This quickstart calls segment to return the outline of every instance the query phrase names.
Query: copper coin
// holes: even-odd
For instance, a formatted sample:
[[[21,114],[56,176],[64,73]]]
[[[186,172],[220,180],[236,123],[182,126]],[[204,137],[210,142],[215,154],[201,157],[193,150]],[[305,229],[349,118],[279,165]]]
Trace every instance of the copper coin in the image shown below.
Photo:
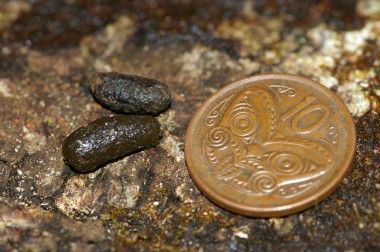
[[[238,81],[223,88],[206,101],[196,113],[192,120],[186,133],[185,148],[186,161],[190,175],[202,193],[218,205],[230,211],[249,216],[268,217],[288,215],[305,209],[319,202],[335,190],[347,172],[353,160],[356,144],[356,135],[353,120],[347,108],[334,93],[322,85],[304,77],[282,74],[266,74],[251,77]]]

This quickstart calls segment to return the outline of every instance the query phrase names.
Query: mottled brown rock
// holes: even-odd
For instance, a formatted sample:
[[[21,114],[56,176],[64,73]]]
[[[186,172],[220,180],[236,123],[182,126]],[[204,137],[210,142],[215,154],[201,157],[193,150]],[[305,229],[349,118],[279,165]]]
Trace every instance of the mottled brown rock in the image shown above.
[[[360,17],[355,14],[355,2],[365,4],[377,0],[342,1],[320,0],[303,1],[289,0],[238,1],[234,0],[155,1],[95,0],[58,1],[44,0],[0,1],[0,92],[0,161],[5,169],[0,190],[9,203],[7,207],[0,207],[0,251],[235,251],[379,251],[380,158],[379,63],[380,15]],[[199,192],[188,174],[183,156],[184,136],[194,111],[211,95],[228,83],[254,74],[281,72],[302,75],[324,84],[338,94],[354,115],[358,136],[356,160],[338,190],[318,205],[301,213],[282,218],[260,219],[233,214],[216,206]],[[90,73],[112,71],[149,77],[170,84],[172,99],[171,110],[158,116],[164,137],[157,147],[125,157],[91,174],[77,174],[64,164],[61,147],[64,139],[78,126],[112,113],[93,99],[89,87]],[[26,5],[31,6],[27,13],[3,6]],[[41,213],[29,222],[30,210]],[[97,237],[88,237],[95,230]],[[94,228],[93,221],[101,228]]]
[[[65,159],[74,169],[80,172],[93,172],[101,165],[107,162],[138,150],[152,146],[157,144],[160,138],[160,125],[154,117],[143,115],[141,116],[131,115],[129,116],[119,116],[100,118],[76,130],[65,139],[62,152]]]
[[[11,251],[15,248],[20,251],[55,251],[59,250],[64,251],[95,251],[96,249],[106,251],[106,248],[110,246],[109,242],[105,238],[105,229],[100,220],[91,220],[83,222],[74,222],[69,218],[59,213],[55,213],[51,211],[46,211],[38,207],[32,207],[27,209],[23,209],[18,206],[10,199],[6,197],[0,197],[0,212],[2,217],[0,220],[0,251]]]
[[[0,187],[5,187],[7,182],[8,182],[9,177],[11,169],[11,167],[4,163],[3,164],[0,160]]]
[[[98,73],[94,75],[91,81],[91,89],[93,94],[98,101],[112,110],[129,114],[149,114],[156,115],[166,110],[170,104],[171,96],[168,86],[164,83],[155,80],[133,75],[126,75],[113,72],[108,73]]]

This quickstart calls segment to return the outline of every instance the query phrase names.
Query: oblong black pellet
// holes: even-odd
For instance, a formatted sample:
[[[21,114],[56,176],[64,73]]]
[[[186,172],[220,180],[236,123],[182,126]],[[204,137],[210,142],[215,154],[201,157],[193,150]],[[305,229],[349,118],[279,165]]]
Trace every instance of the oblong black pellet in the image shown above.
[[[115,111],[130,114],[145,114],[156,115],[164,111],[169,107],[171,99],[170,90],[166,84],[152,79],[131,75],[126,75],[114,72],[107,73],[98,73],[93,76],[91,80],[91,90],[95,98],[102,104]]]
[[[160,137],[160,126],[158,122],[154,117],[146,115],[120,115],[118,116],[101,118],[89,123],[85,126],[79,128],[70,134],[64,141],[62,150],[64,159],[69,163],[71,167],[80,172],[88,173],[97,170],[99,166],[109,161],[123,156],[141,149],[156,145],[159,141]]]

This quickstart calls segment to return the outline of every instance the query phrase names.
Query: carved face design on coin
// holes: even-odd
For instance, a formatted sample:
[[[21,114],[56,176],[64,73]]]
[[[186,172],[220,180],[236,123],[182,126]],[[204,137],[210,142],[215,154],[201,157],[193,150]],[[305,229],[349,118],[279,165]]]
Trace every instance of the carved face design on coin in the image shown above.
[[[204,103],[194,116],[187,131],[185,145],[185,152],[189,173],[198,187],[206,196],[219,205],[229,210],[246,215],[268,217],[285,215],[305,209],[319,202],[333,191],[344,177],[353,160],[356,143],[356,136],[352,117],[343,103],[329,90],[316,82],[299,76],[280,74],[257,75],[233,83],[220,90]]]
[[[276,126],[279,118],[274,100],[274,95],[262,88],[250,88],[237,95],[221,102],[226,109],[220,112],[224,114],[218,124],[213,127],[212,119],[209,124],[210,128],[204,143],[204,151],[209,161],[214,167],[214,173],[217,178],[239,191],[257,196],[270,194],[277,197],[291,197],[309,188],[318,178],[329,170],[333,163],[333,159],[330,151],[316,141],[278,134]],[[324,113],[322,117],[330,112],[321,106],[320,110]],[[319,125],[311,125],[307,127],[316,127]],[[289,95],[296,95],[292,91]],[[285,90],[286,86],[281,88]]]

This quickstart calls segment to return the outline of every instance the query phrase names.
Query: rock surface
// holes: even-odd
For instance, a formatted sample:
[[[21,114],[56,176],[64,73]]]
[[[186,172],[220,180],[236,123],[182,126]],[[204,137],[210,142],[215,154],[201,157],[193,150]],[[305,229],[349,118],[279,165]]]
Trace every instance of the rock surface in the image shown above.
[[[380,122],[379,110],[380,84],[380,16],[366,7],[377,3],[371,0],[323,1],[272,0],[248,1],[223,0],[171,1],[113,1],[109,0],[91,1],[8,0],[0,2],[0,171],[1,177],[0,194],[0,250],[39,251],[118,251],[122,250],[139,251],[292,251],[380,251]],[[335,92],[347,105],[355,118],[358,136],[357,154],[352,168],[339,189],[318,205],[303,212],[282,218],[262,219],[248,218],[230,213],[212,204],[197,189],[188,174],[183,156],[184,135],[192,115],[205,99],[229,82],[254,74],[266,72],[282,72],[299,74],[323,83]],[[157,79],[167,83],[172,93],[172,107],[158,117],[163,133],[162,141],[156,147],[125,157],[91,174],[76,174],[64,163],[61,146],[66,136],[81,125],[112,113],[94,100],[89,89],[90,78],[95,72],[120,72]]]

